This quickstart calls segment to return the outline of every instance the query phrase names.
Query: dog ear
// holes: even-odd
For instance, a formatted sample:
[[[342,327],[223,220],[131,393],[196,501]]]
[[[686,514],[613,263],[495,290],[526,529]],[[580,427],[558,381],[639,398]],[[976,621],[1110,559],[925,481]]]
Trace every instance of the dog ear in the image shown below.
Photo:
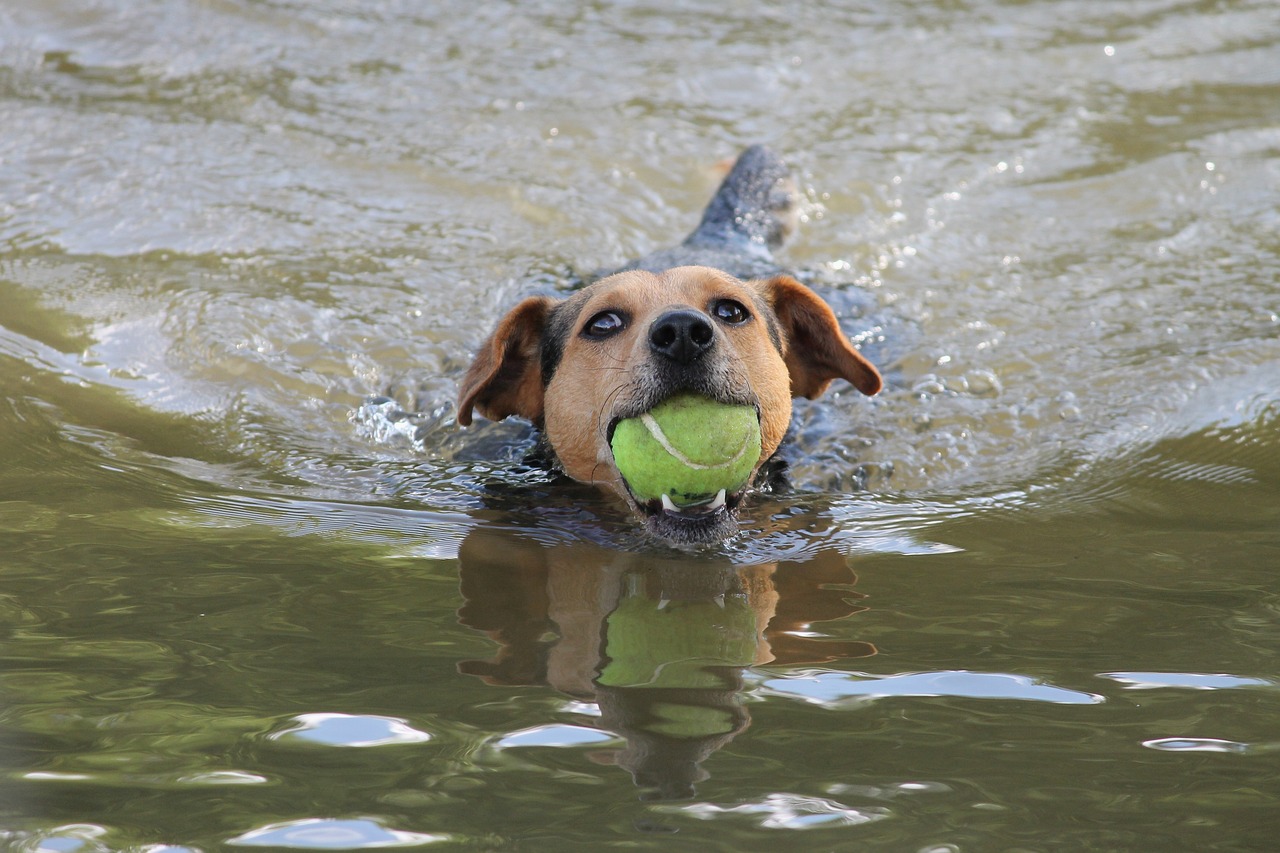
[[[542,423],[544,392],[541,364],[541,342],[549,314],[556,301],[547,296],[526,298],[511,310],[500,322],[492,334],[484,341],[461,383],[457,407],[457,422],[464,426],[471,425],[473,408],[485,417],[497,421],[511,415],[521,416],[537,424]]]
[[[870,397],[882,388],[882,379],[875,367],[853,348],[841,330],[832,309],[809,288],[789,276],[780,275],[768,280],[753,283],[772,309],[778,321],[783,339],[783,356],[790,375],[792,397],[818,398],[835,378],[844,378],[860,391]]]

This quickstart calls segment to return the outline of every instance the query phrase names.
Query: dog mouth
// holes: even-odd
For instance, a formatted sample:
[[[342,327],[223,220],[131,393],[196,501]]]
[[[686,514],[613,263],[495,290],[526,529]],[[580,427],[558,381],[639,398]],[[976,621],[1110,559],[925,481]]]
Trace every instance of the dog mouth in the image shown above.
[[[736,511],[742,501],[745,489],[730,493],[723,489],[706,501],[685,505],[677,505],[668,494],[645,502],[636,498],[623,478],[629,500],[642,514],[649,530],[658,537],[677,544],[697,544],[721,541],[737,532],[738,526]]]
[[[745,489],[729,494],[726,489],[721,489],[712,497],[704,501],[689,504],[677,505],[668,494],[663,494],[660,498],[642,502],[632,493],[628,484],[628,492],[633,502],[649,517],[661,516],[683,522],[697,522],[719,514],[733,513],[741,502]],[[623,478],[624,486],[627,481]]]
[[[710,494],[694,496],[663,494],[656,498],[641,498],[614,461],[614,466],[627,501],[644,520],[649,531],[658,537],[677,544],[699,544],[723,541],[738,531],[737,512],[748,489],[750,478],[740,488],[732,490],[722,488]],[[615,417],[609,423],[606,433],[606,443],[611,446],[616,427],[625,417]]]

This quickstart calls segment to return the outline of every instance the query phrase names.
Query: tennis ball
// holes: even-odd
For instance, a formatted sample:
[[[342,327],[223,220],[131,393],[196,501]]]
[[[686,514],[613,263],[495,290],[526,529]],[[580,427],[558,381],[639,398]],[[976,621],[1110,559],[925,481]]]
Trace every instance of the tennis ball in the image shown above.
[[[611,442],[615,463],[635,498],[642,502],[668,497],[676,507],[691,507],[719,500],[719,491],[734,493],[746,485],[760,458],[761,440],[758,415],[752,406],[724,404],[695,394],[679,394],[664,401],[645,414],[620,421],[616,426]]]

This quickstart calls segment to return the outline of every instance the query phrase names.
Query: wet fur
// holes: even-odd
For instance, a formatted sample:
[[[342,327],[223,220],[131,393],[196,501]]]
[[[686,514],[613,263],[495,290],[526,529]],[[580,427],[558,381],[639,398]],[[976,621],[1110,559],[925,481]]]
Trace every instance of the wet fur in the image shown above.
[[[703,265],[663,266],[668,260],[737,259],[748,271],[770,268],[770,249],[784,238],[793,209],[789,175],[768,150],[757,147],[745,151],[708,208],[701,225],[680,247],[639,260],[563,300],[531,296],[511,310],[482,345],[461,384],[457,421],[468,426],[475,412],[494,420],[520,415],[542,429],[560,466],[572,479],[606,488],[632,505],[658,536],[681,543],[723,539],[738,529],[734,512],[740,495],[731,495],[724,511],[672,514],[634,499],[614,463],[609,442],[612,426],[622,419],[638,416],[675,393],[692,392],[727,403],[754,406],[760,418],[762,451],[751,476],[777,451],[791,419],[791,397],[817,398],[839,377],[867,395],[881,388],[879,372],[849,344],[829,307],[809,288],[782,273],[746,282],[722,269]],[[660,347],[656,330],[671,329],[674,316],[696,330],[697,352]],[[593,334],[591,320],[611,314],[620,324],[606,335]],[[719,313],[726,304],[742,308],[746,319],[729,321]]]

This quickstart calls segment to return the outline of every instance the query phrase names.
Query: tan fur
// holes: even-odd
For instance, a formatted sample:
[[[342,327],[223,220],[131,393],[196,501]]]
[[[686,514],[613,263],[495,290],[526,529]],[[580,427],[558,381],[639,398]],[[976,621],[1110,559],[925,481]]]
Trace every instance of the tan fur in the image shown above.
[[[819,397],[835,378],[844,378],[867,395],[880,390],[880,374],[848,343],[830,309],[813,291],[788,276],[744,283],[721,271],[704,267],[677,267],[657,275],[641,271],[622,272],[594,283],[568,300],[574,314],[562,342],[562,355],[554,374],[544,383],[538,352],[554,303],[545,297],[526,299],[510,312],[484,344],[463,381],[458,404],[458,423],[470,424],[473,408],[490,419],[519,414],[542,427],[566,474],[579,481],[603,486],[627,497],[606,438],[609,422],[653,393],[659,370],[649,343],[649,327],[657,317],[673,309],[692,309],[706,314],[716,332],[715,348],[697,366],[725,398],[756,404],[761,418],[762,450],[757,467],[776,452],[790,422],[792,396]],[[626,329],[601,340],[582,335],[585,323],[604,310],[626,317]],[[725,298],[742,304],[752,316],[749,321],[735,326],[715,319],[712,305]],[[775,319],[782,351],[770,336],[770,312]]]
[[[541,335],[554,300],[546,297],[530,297],[518,304],[502,321],[481,347],[462,382],[458,406],[458,423],[464,426],[471,424],[473,407],[490,420],[501,420],[510,415],[518,415],[537,423],[542,417],[542,378],[538,355],[541,343]]]
[[[882,380],[877,370],[851,346],[840,330],[834,312],[812,290],[789,276],[778,276],[757,285],[787,334],[786,363],[790,374],[792,396],[815,399],[824,393],[833,379],[844,378],[869,397],[882,388]]]

